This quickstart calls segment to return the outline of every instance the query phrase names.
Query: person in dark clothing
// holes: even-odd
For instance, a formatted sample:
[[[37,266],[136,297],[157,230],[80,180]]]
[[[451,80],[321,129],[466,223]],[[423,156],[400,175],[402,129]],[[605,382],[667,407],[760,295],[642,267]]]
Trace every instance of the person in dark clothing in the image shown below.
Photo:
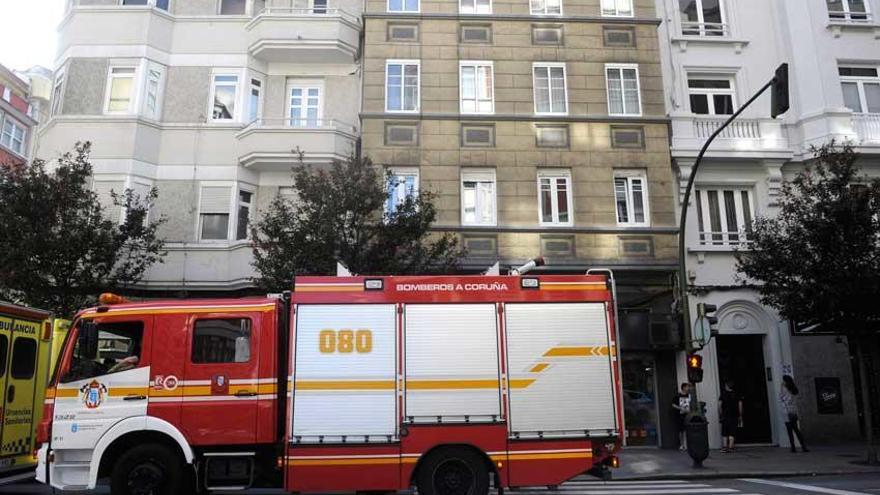
[[[782,408],[782,412],[786,415],[785,420],[785,424],[790,442],[792,453],[796,452],[794,435],[796,435],[803,452],[809,451],[804,442],[803,436],[799,428],[797,398],[799,391],[793,379],[790,375],[784,375],[779,398]]]
[[[686,450],[686,417],[690,410],[690,403],[691,399],[690,394],[690,384],[686,382],[681,384],[680,391],[673,400],[672,406],[677,412],[676,417],[680,443],[680,450]]]
[[[735,441],[736,429],[743,426],[742,414],[743,406],[742,398],[734,391],[733,382],[729,380],[725,382],[720,398],[720,414],[722,430],[722,453],[728,453],[733,451],[735,447]]]

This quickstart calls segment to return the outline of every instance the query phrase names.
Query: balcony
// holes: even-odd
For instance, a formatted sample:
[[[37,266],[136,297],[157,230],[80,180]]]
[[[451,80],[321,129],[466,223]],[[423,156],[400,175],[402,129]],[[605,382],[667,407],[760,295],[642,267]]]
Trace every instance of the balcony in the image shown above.
[[[852,119],[853,129],[861,143],[865,145],[880,145],[880,113],[867,113],[863,114],[853,114]]]
[[[791,154],[781,121],[770,119],[759,119],[739,118],[730,124],[716,139],[707,155],[743,157],[766,157],[778,154],[783,158]],[[681,116],[672,118],[673,136],[672,152],[674,156],[695,157],[706,140],[723,124],[728,116]]]
[[[59,28],[58,53],[62,54],[73,45],[146,45],[166,52],[171,51],[174,26],[174,17],[163,9],[149,5],[79,5],[75,4],[63,19]]]
[[[305,8],[268,6],[246,25],[248,48],[251,55],[267,62],[327,63],[351,63],[357,58],[359,45],[360,19],[356,15],[329,4]]]
[[[306,163],[328,163],[334,160],[345,160],[354,153],[357,136],[357,128],[353,125],[330,119],[321,120],[305,119],[301,120],[281,119],[260,119],[252,123],[237,134],[240,165],[260,171],[286,171],[299,157],[300,151]]]
[[[682,22],[682,32],[683,36],[716,37],[723,37],[729,35],[729,29],[727,23],[691,22]]]

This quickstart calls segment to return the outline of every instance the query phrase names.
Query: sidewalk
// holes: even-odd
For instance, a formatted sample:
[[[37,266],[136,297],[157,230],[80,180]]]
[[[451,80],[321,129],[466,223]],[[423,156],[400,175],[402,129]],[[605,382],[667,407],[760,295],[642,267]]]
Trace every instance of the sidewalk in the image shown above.
[[[791,454],[788,448],[770,447],[739,447],[735,453],[723,454],[716,450],[711,451],[709,458],[704,461],[702,470],[692,468],[692,460],[685,451],[641,448],[624,449],[620,456],[621,467],[613,471],[613,480],[722,478],[827,475],[880,472],[880,467],[864,465],[864,445],[817,446],[807,453]]]

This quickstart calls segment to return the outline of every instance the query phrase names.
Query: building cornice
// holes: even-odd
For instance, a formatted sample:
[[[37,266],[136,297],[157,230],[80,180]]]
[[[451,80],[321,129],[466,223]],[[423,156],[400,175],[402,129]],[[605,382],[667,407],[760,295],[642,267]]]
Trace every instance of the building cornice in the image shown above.
[[[420,20],[447,20],[470,21],[519,21],[540,22],[618,24],[630,25],[635,24],[659,26],[663,20],[657,18],[633,17],[573,16],[569,15],[553,16],[543,16],[524,14],[490,14],[480,15],[453,13],[399,13],[377,12],[367,12],[363,14],[364,19],[397,19]]]
[[[472,114],[450,113],[401,113],[379,112],[362,112],[360,115],[362,119],[416,120],[448,120],[485,122],[500,121],[583,122],[610,123],[666,124],[670,124],[670,119],[665,116],[658,116],[626,117],[589,114],[579,115],[564,115],[556,116],[552,115],[516,114]]]

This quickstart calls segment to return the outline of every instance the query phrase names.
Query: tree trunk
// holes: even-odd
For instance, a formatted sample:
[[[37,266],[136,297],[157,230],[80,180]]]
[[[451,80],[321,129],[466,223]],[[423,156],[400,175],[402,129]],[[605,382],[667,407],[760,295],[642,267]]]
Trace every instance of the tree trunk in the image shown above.
[[[867,348],[869,353],[872,348],[872,339],[863,335],[857,338],[856,355],[860,378],[860,385],[864,419],[864,423],[866,434],[866,462],[871,465],[875,465],[880,464],[877,448],[874,442],[873,410],[871,392],[873,388],[874,377],[868,371],[865,358],[865,349]]]

